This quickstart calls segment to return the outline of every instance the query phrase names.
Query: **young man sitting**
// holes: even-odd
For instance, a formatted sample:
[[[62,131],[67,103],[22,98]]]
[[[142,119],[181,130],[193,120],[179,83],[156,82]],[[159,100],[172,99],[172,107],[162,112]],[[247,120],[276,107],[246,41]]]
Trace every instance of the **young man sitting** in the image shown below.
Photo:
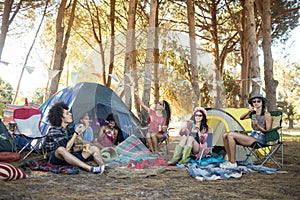
[[[48,153],[48,163],[56,165],[74,165],[79,167],[89,172],[96,173],[103,173],[105,166],[103,161],[101,155],[99,148],[95,146],[90,146],[90,148],[76,152],[73,149],[74,143],[76,138],[84,131],[83,126],[77,127],[75,131],[71,129],[68,129],[68,124],[73,121],[72,114],[70,113],[68,105],[63,102],[58,102],[51,107],[49,111],[48,116],[49,121],[52,125],[48,131],[45,142],[45,147]],[[90,166],[85,162],[90,160],[92,159],[100,166]]]

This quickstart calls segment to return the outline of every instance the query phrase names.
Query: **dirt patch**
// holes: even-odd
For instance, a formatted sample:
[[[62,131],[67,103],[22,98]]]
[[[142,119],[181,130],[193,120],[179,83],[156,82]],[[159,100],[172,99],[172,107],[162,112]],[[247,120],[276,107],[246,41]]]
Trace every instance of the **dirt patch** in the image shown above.
[[[50,172],[45,172],[25,170],[29,174],[29,178],[15,181],[0,182],[0,199],[238,199],[300,199],[300,149],[299,142],[291,141],[285,141],[284,150],[284,170],[289,173],[283,174],[274,174],[270,175],[253,172],[244,175],[238,179],[221,180],[211,181],[199,181],[190,177],[185,169],[171,170],[164,171],[163,173],[145,178],[130,178],[118,179],[108,176],[108,174],[97,175],[85,172],[81,172],[76,175],[55,174]],[[173,138],[171,145],[171,152],[178,141],[177,138]],[[275,167],[272,163],[268,163],[267,167]]]

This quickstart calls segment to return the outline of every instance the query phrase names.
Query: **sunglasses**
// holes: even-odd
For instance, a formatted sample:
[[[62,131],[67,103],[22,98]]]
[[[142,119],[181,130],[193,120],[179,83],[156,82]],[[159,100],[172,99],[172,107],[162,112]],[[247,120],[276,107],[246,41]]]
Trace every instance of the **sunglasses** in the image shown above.
[[[164,102],[158,102],[159,105],[164,106]]]
[[[252,103],[261,103],[261,101],[259,100],[253,100]]]
[[[195,117],[201,117],[204,116],[200,114],[196,114]]]

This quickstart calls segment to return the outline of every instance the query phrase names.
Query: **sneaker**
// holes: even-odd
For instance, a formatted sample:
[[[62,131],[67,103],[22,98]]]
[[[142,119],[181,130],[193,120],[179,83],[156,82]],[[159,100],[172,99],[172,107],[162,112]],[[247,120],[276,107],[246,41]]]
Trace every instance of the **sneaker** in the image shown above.
[[[236,168],[237,167],[237,163],[235,162],[236,163],[232,163],[228,161],[225,162],[220,164],[220,168],[228,169],[232,168]]]
[[[222,163],[220,163],[219,167],[221,168],[225,168],[223,166],[230,161],[226,161]]]
[[[91,171],[92,173],[101,174],[103,173],[105,169],[105,165],[101,165],[101,166],[92,167]]]

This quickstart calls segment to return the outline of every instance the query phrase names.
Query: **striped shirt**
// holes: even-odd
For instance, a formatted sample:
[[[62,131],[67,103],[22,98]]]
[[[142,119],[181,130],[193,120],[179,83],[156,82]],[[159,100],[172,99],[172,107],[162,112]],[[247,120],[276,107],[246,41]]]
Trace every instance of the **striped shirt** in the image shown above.
[[[45,147],[48,152],[49,153],[56,150],[58,147],[62,146],[66,148],[68,140],[71,138],[74,133],[72,131],[68,131],[62,127],[52,126],[48,131],[45,142]],[[72,134],[71,134],[67,132],[72,132]]]

